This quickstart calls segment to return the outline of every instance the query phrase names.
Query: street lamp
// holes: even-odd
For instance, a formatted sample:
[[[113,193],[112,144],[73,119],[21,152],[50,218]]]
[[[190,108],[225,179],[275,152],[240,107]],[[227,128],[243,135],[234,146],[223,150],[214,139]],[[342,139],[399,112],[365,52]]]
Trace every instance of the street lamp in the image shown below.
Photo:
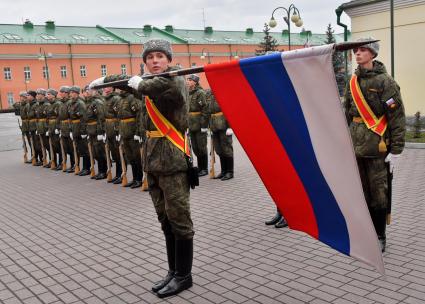
[[[29,82],[29,80],[26,80],[24,81],[25,85],[25,90],[27,93],[28,89],[27,86]]]
[[[50,87],[50,81],[49,83],[50,74],[47,61],[47,58],[52,56],[49,52],[46,56],[46,53],[44,49],[40,47],[40,51],[39,55],[38,60],[43,61],[44,61],[45,65],[45,70],[48,87],[49,89]]]
[[[300,16],[299,10],[292,4],[291,4],[288,9],[284,7],[278,7],[273,10],[271,20],[270,18],[269,25],[272,29],[273,28],[277,25],[277,21],[274,19],[274,15],[275,11],[279,9],[283,9],[286,13],[286,16],[282,17],[288,26],[288,44],[289,50],[291,50],[291,46],[290,25],[290,21],[292,21],[297,27],[301,27],[303,24],[303,22]],[[291,13],[292,11],[292,15],[291,17]]]
[[[209,50],[205,48],[203,48],[201,52],[203,54],[200,57],[200,59],[204,60],[207,56],[208,62],[209,65],[211,63],[210,54]]]
[[[238,58],[242,57],[242,53],[238,48],[235,52],[235,55],[232,57],[235,59],[240,59]]]

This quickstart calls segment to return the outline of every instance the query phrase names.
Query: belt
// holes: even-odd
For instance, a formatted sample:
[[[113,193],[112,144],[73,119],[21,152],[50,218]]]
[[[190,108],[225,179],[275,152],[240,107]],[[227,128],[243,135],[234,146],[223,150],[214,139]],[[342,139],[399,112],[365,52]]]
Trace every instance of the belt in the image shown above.
[[[46,118],[41,118],[37,120],[40,122],[46,122]]]
[[[132,118],[126,118],[119,120],[122,122],[128,123],[131,122],[135,122],[136,120],[134,117]]]
[[[119,119],[115,118],[106,118],[106,120],[105,118],[106,122],[115,122]]]
[[[69,119],[65,119],[61,120],[61,122],[66,123],[70,123]]]
[[[22,122],[26,122],[30,120],[27,119],[22,119]]]
[[[76,119],[69,121],[73,124],[76,124],[81,122],[80,119]]]
[[[155,138],[166,137],[159,132],[160,131],[146,131],[146,136],[149,138]]]
[[[39,120],[37,119],[29,119],[30,122],[37,122]]]
[[[219,116],[223,115],[223,112],[219,112],[211,114],[211,116]]]
[[[189,112],[189,115],[199,115],[202,113],[200,112]]]
[[[87,122],[87,125],[97,125],[97,121],[90,121],[92,122]]]
[[[364,121],[362,117],[353,117],[352,121],[358,123],[364,123]]]
[[[56,119],[58,117],[55,116],[50,117],[48,118],[49,120],[52,119]]]

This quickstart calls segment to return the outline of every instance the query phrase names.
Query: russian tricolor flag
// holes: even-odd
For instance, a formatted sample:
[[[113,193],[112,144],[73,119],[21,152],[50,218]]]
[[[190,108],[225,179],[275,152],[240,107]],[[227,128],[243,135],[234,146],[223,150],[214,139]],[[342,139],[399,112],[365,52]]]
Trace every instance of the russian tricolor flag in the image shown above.
[[[303,231],[340,252],[363,261],[377,268],[379,272],[384,273],[382,256],[376,235],[365,200],[349,133],[338,94],[332,66],[333,44],[229,62],[204,66],[208,81],[224,113],[274,201],[287,220],[290,228]]]

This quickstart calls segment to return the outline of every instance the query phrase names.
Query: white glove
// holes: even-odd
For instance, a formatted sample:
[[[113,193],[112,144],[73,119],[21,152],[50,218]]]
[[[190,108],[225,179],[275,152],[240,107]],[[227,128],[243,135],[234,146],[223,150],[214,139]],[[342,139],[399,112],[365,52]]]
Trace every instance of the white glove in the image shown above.
[[[227,128],[226,133],[227,136],[229,136],[233,135],[233,130],[231,128]]]
[[[395,154],[389,153],[385,159],[385,162],[389,162],[389,169],[391,173],[392,173],[395,167],[398,162],[401,155],[402,154]]]
[[[97,140],[99,141],[103,141],[103,135],[97,135]]]
[[[139,143],[141,139],[140,136],[136,135],[134,135],[134,139],[135,141],[139,141]]]
[[[201,133],[207,133],[208,129],[209,128],[201,128]]]
[[[87,137],[87,135],[81,135],[82,140],[83,139],[86,139]]]
[[[117,135],[119,136],[116,136],[116,141],[119,142],[120,142],[121,135]]]
[[[105,77],[101,77],[101,78],[96,79],[89,84],[89,89],[92,89],[94,86],[99,85],[104,83],[104,81]]]
[[[143,80],[141,77],[136,75],[136,76],[131,77],[128,81],[128,86],[136,90],[137,90],[139,85]]]
[[[48,130],[45,134],[48,138],[49,135],[49,132]]]
[[[59,131],[58,129],[54,129],[56,130],[54,131],[56,135],[61,133]]]
[[[70,139],[73,140],[73,135],[71,131],[70,134]]]
[[[102,140],[105,144],[107,139],[106,134],[105,133],[104,135],[103,133]]]
[[[39,135],[37,129],[35,132],[36,135]]]

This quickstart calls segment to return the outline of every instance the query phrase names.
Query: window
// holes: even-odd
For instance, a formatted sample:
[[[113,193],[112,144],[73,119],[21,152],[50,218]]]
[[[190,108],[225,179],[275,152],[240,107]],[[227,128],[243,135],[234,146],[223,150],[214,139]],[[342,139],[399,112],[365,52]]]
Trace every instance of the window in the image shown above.
[[[9,67],[4,67],[4,76],[5,80],[11,80],[12,78],[11,72],[11,68]]]
[[[127,75],[126,64],[121,64],[121,74],[123,75]]]
[[[57,40],[57,38],[55,36],[46,34],[42,34],[40,35],[41,37],[42,38],[46,40]]]
[[[61,66],[60,69],[60,73],[62,78],[66,78],[67,76],[67,70],[66,66]]]
[[[86,77],[87,75],[86,67],[85,65],[81,65],[80,68],[80,73],[81,77]]]
[[[14,102],[14,99],[13,92],[8,92],[7,95],[7,100],[10,107]]]
[[[144,33],[140,32],[134,32],[134,34],[140,37],[147,37]]]
[[[28,67],[24,67],[24,76],[25,80],[30,80],[31,78],[31,72],[30,67],[26,66]]]
[[[103,77],[107,75],[107,69],[106,65],[101,65],[101,76]]]
[[[43,78],[45,79],[49,79],[50,77],[49,71],[48,67],[44,66],[43,67]]]
[[[79,34],[74,34],[70,36],[76,40],[87,40],[87,37],[84,36]]]
[[[2,35],[4,36],[4,37],[9,40],[22,40],[22,39],[19,35],[6,33]]]
[[[113,41],[114,39],[113,38],[109,36],[105,36],[101,35],[102,36],[97,36],[104,41]]]
[[[211,42],[215,42],[218,40],[211,38],[204,38],[206,41]]]

